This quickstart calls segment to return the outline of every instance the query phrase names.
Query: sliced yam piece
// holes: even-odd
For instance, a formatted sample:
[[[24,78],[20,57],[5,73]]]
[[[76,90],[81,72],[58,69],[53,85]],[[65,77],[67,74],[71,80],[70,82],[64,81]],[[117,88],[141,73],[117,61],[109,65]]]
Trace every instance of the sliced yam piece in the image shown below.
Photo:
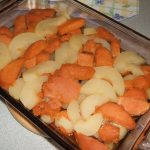
[[[48,82],[44,83],[43,87],[42,90],[43,88],[44,97],[53,98],[60,100],[63,104],[69,104],[69,103],[77,98],[78,98],[80,91],[80,84],[76,81],[72,79],[62,77],[54,76],[50,76]]]
[[[83,66],[81,66],[77,64],[65,64],[60,68],[61,69],[57,71],[58,75],[65,77],[73,78],[77,80],[87,80],[91,79],[94,74],[95,70],[91,67]]]
[[[95,112],[96,108],[96,107],[100,106],[109,101],[109,100],[106,96],[98,94],[94,94],[90,95],[85,98],[84,98],[80,104],[80,111],[83,118],[86,119]]]
[[[95,54],[96,48],[96,42],[92,39],[90,40],[89,40],[85,43],[83,48],[83,52]]]
[[[6,66],[12,59],[11,60],[11,56],[8,48],[7,45],[1,42],[0,43],[0,70]]]
[[[144,75],[148,82],[150,83],[150,73],[149,73],[145,75]]]
[[[52,100],[54,99],[47,101],[49,102],[43,101],[39,102],[36,106],[34,106],[32,110],[34,115],[36,116],[49,115],[53,121],[55,116],[58,112],[59,112],[62,105],[61,104],[58,100]]]
[[[123,107],[130,115],[135,116],[139,116],[143,114],[149,110],[150,106],[148,102],[146,101],[140,100],[135,98],[129,97],[120,97],[119,100],[119,104],[123,106]]]
[[[115,91],[119,96],[123,95],[123,94],[125,90],[124,81],[121,75],[115,68],[108,66],[102,66],[100,67],[95,67],[95,71],[94,78],[103,79],[111,83],[113,87],[113,88]]]
[[[69,33],[71,36],[75,35],[82,34],[82,32],[80,28],[73,30]]]
[[[42,52],[36,56],[37,62],[37,64],[44,62],[49,60],[50,56],[49,53],[43,52]]]
[[[136,124],[133,118],[125,111],[123,107],[119,105],[112,102],[109,102],[101,106],[97,109],[97,112],[100,112],[104,117],[105,118],[116,123],[125,127],[130,130],[134,129],[136,125]]]
[[[111,101],[117,102],[115,101],[117,101],[117,97],[115,92],[110,83],[104,80],[100,79],[92,78],[94,79],[91,79],[86,82],[81,87],[80,93],[87,95],[95,94],[99,94],[106,97],[107,98]]]
[[[27,31],[27,28],[25,15],[19,15],[21,16],[17,16],[14,22],[14,28],[13,32],[14,36],[18,35],[19,34]]]
[[[113,60],[111,52],[107,49],[103,47],[102,47],[98,49],[97,48],[95,55],[95,64],[97,67],[100,66],[112,66],[113,64]]]
[[[103,125],[102,126],[99,130],[99,137],[106,143],[118,143],[119,141],[119,135],[120,129],[117,127],[109,123],[106,123]]]
[[[14,83],[20,74],[20,72],[21,72],[24,60],[25,59],[18,59],[16,60],[15,60],[6,65],[0,72],[0,83],[2,87],[7,88]]]
[[[81,119],[76,121],[74,124],[74,130],[79,133],[81,133],[87,136],[91,136],[95,135],[98,131],[103,121],[103,118],[101,114],[97,113],[98,114],[94,114],[90,116],[85,120]]]
[[[67,21],[58,27],[58,32],[61,36],[62,35],[72,31],[80,28],[84,26],[85,24],[85,19],[81,18],[74,18],[67,20]]]
[[[24,54],[24,53],[29,46],[33,43],[42,39],[43,38],[39,36],[34,33],[28,32],[24,33],[22,33],[14,37],[10,43],[9,46],[10,53],[12,57],[12,59],[16,59]]]
[[[37,62],[37,59],[38,58],[35,57],[25,60],[24,65],[25,68],[28,69],[32,68],[32,67],[36,66]]]
[[[49,41],[48,41],[47,45],[48,44],[46,48],[43,50],[46,52],[50,53],[50,54],[54,52],[55,50],[59,48],[61,43],[60,42],[59,38],[55,37],[57,38],[54,38]]]
[[[0,34],[4,34],[10,37],[13,37],[13,34],[8,27],[5,26],[1,26],[0,29]]]
[[[133,84],[133,80],[124,80],[125,89],[128,90],[128,89],[132,89],[134,87]]]
[[[125,91],[124,96],[123,94],[124,97],[133,98],[144,101],[147,101],[147,97],[148,99],[146,91],[143,89],[136,88],[132,88],[130,89]]]
[[[99,27],[97,30],[97,36],[110,42],[114,39],[114,35],[109,31],[105,28],[103,27]]]
[[[75,122],[81,118],[79,105],[77,101],[75,99],[74,101],[70,102],[67,108],[67,110],[68,118],[73,122]]]
[[[141,68],[145,75],[150,73],[150,65],[142,65]]]
[[[24,58],[26,59],[30,59],[30,58],[34,57],[42,52],[47,46],[47,44],[45,40],[40,40],[36,41],[30,45],[27,49],[24,54]]]
[[[55,123],[56,127],[58,127],[61,132],[66,135],[70,134],[71,132],[72,134],[73,129],[73,125],[71,121],[69,119],[66,111],[62,111],[58,113],[55,118]]]
[[[18,78],[14,83],[14,84],[9,87],[9,94],[14,98],[17,100],[21,99],[20,98],[20,94],[22,90],[25,83],[23,79],[24,78]]]
[[[11,43],[12,37],[7,36],[9,35],[4,34],[0,34],[0,42],[5,43],[3,44],[9,45],[10,41]]]
[[[111,42],[111,46],[112,56],[115,58],[119,55],[121,50],[120,49],[120,41],[118,39],[114,38]]]
[[[109,150],[108,147],[96,139],[92,137],[89,137],[81,133],[74,132],[76,133],[74,134],[78,144],[79,144],[80,149],[83,150]]]
[[[144,75],[140,75],[142,76],[138,76],[134,79],[133,84],[134,87],[139,88],[146,89],[150,87],[150,83]]]
[[[77,64],[79,64],[81,66],[86,66],[93,67],[94,61],[94,56],[90,54],[84,53],[80,53],[78,56]]]
[[[29,32],[33,32],[34,31],[37,24],[42,20],[46,19],[50,17],[54,17],[56,12],[54,9],[33,9],[28,13],[26,15],[26,20],[27,28]]]

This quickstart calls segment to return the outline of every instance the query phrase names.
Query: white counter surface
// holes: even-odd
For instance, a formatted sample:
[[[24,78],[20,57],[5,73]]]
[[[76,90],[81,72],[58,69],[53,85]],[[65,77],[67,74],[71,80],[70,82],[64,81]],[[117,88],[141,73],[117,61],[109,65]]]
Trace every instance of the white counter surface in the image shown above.
[[[56,150],[56,148],[52,145],[45,139],[35,134],[34,134],[23,127],[12,117],[7,108],[5,104],[1,101],[0,102],[0,150]],[[149,8],[150,4],[150,0],[140,0],[140,11],[138,15],[131,18],[127,19],[121,22],[141,33],[150,38],[150,10]]]

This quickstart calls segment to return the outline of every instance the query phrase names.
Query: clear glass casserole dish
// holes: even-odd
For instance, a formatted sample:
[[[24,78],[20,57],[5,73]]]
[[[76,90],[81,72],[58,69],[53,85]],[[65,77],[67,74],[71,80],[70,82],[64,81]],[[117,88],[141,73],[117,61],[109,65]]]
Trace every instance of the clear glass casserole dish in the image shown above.
[[[121,45],[122,49],[127,50],[132,50],[137,52],[145,58],[148,64],[150,64],[150,42],[147,38],[140,34],[119,23],[104,15],[99,12],[95,11],[76,1],[66,0],[68,1],[63,1],[59,2],[55,1],[17,1],[9,6],[10,7],[5,8],[5,11],[3,10],[0,15],[1,21],[0,26],[4,26],[3,25],[7,26],[11,28],[12,26],[13,21],[15,17],[21,14],[23,14],[29,11],[30,9],[35,8],[46,8],[53,7],[57,9],[67,10],[71,17],[80,17],[85,18],[87,22],[87,26],[103,26],[108,29],[113,33],[120,39],[121,39]],[[24,110],[24,106],[20,107],[21,104],[17,102],[13,102],[13,100],[6,92],[1,89],[1,97],[2,97],[17,109],[22,112],[24,116],[25,116],[38,127],[42,129],[39,129],[45,132],[44,133],[46,132],[46,136],[51,136],[54,140],[60,144],[66,149],[78,149],[73,139],[67,137],[67,138],[62,135],[54,129],[54,131],[52,126],[51,129],[41,122],[36,118],[28,111]],[[124,149],[132,149],[133,146],[136,141],[148,123],[150,119],[150,112],[148,112],[140,118],[137,124],[137,126],[135,130],[130,132],[126,137],[119,145],[117,149],[123,150]]]

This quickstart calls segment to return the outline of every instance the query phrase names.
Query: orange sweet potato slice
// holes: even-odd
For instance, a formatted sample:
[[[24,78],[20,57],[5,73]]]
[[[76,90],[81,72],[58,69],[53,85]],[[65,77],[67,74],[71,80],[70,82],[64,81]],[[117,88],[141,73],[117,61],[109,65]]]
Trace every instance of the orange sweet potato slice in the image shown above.
[[[59,48],[61,43],[59,38],[57,37],[55,38],[51,38],[47,43],[47,47],[43,50],[46,52],[50,53],[50,54],[54,52],[57,48]]]
[[[44,19],[47,19],[49,17],[54,17],[56,13],[57,12],[53,9],[32,9],[30,12],[25,15],[26,19],[27,29],[28,31],[32,32],[34,31],[37,24],[39,22]]]
[[[109,103],[106,103],[98,108],[97,111],[98,112],[102,113],[103,116],[107,119],[111,121],[113,121],[127,128],[127,129],[131,130],[135,128],[136,124],[132,117],[125,111],[123,107],[119,105],[112,102],[107,102]]]
[[[30,45],[32,46],[29,46],[24,55],[25,60],[26,59],[29,59],[33,57],[34,57],[42,52],[47,46],[47,44],[45,40],[41,40],[37,41],[32,44]]]
[[[13,34],[8,27],[4,26],[3,26],[1,27],[0,28],[0,34],[4,34],[10,37],[13,37]]]
[[[26,32],[27,28],[26,24],[26,20],[25,15],[20,15],[22,16],[17,16],[14,22],[14,32],[13,30],[14,35],[17,35],[21,33]]]
[[[85,24],[85,19],[81,18],[73,18],[69,20],[68,20],[64,23],[58,27],[58,33],[61,35],[65,34],[80,28],[84,26]]]
[[[134,88],[133,87],[133,80],[124,80],[125,88],[126,90]]]
[[[0,34],[0,42],[2,42],[6,44],[6,45],[10,45],[9,44],[11,41],[12,39],[13,38],[5,34]]]
[[[133,84],[134,87],[139,88],[146,89],[150,87],[150,83],[144,75],[140,75],[142,76],[138,76],[134,79]]]
[[[118,143],[119,142],[119,138],[120,130],[119,128],[109,123],[106,123],[100,128],[98,134],[99,132],[99,137],[106,143]]]
[[[89,53],[95,54],[96,48],[97,48],[96,45],[95,41],[92,39],[90,40],[88,40],[85,44],[83,48],[83,51]]]
[[[43,84],[43,88],[41,89],[43,89],[44,97],[52,98],[60,100],[62,103],[67,104],[71,102],[71,101],[76,99],[79,95],[80,91],[80,84],[76,81],[72,79],[63,77],[55,76],[50,76],[48,81],[47,82]]]
[[[103,47],[102,47],[98,49],[97,48],[95,55],[95,65],[98,66],[112,66],[113,64],[113,60],[111,52],[107,49]]]
[[[144,101],[147,101],[148,97],[146,91],[143,89],[136,88],[132,88],[130,89],[125,91],[124,95],[122,96],[126,97],[133,98]]]
[[[7,89],[7,88],[15,82],[19,75],[21,71],[23,65],[24,59],[20,58],[22,59],[18,59],[11,62],[4,67],[0,72],[0,85],[5,88]]]
[[[48,54],[50,53],[42,52],[36,56],[37,64],[41,63],[45,61],[49,60],[50,55]]]
[[[123,106],[123,107],[130,115],[134,116],[138,116],[143,114],[149,110],[150,106],[148,102],[147,101],[143,101],[135,98],[129,97],[120,97],[119,100],[119,104]]]
[[[78,56],[77,64],[79,64],[81,66],[86,66],[93,67],[94,63],[94,56],[91,54],[84,53],[80,53]]]
[[[75,132],[77,133],[73,134],[75,135],[75,138],[78,144],[79,144],[79,148],[82,150],[108,150],[108,147],[107,146],[96,139],[92,138],[94,137],[89,137],[80,133]]]
[[[55,73],[58,74],[60,76],[66,77],[68,78],[72,78],[78,80],[87,80],[91,79],[95,72],[94,68],[93,67],[81,66],[77,64],[63,64],[62,67]]]
[[[36,57],[32,57],[32,58],[25,60],[24,65],[25,68],[28,69],[32,68],[33,67],[37,64],[37,58]]]
[[[118,39],[114,38],[111,42],[111,47],[112,55],[114,58],[118,56],[120,53],[120,41]]]
[[[106,40],[110,42],[114,39],[114,35],[109,31],[105,28],[103,27],[99,27],[97,30],[97,36]]]

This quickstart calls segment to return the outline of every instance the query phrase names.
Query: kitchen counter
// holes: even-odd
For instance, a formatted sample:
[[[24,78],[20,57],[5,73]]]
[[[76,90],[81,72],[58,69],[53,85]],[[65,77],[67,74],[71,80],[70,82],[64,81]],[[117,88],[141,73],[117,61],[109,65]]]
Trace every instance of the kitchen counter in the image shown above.
[[[9,112],[5,104],[1,101],[0,102],[0,150],[45,150],[56,150],[57,148],[50,144],[47,140],[42,137],[31,132],[18,123],[12,116]],[[139,14],[135,16],[128,19],[122,21],[121,23],[122,23],[137,31],[146,36],[150,38],[150,10],[149,8],[150,4],[150,0],[140,0],[140,9]]]

